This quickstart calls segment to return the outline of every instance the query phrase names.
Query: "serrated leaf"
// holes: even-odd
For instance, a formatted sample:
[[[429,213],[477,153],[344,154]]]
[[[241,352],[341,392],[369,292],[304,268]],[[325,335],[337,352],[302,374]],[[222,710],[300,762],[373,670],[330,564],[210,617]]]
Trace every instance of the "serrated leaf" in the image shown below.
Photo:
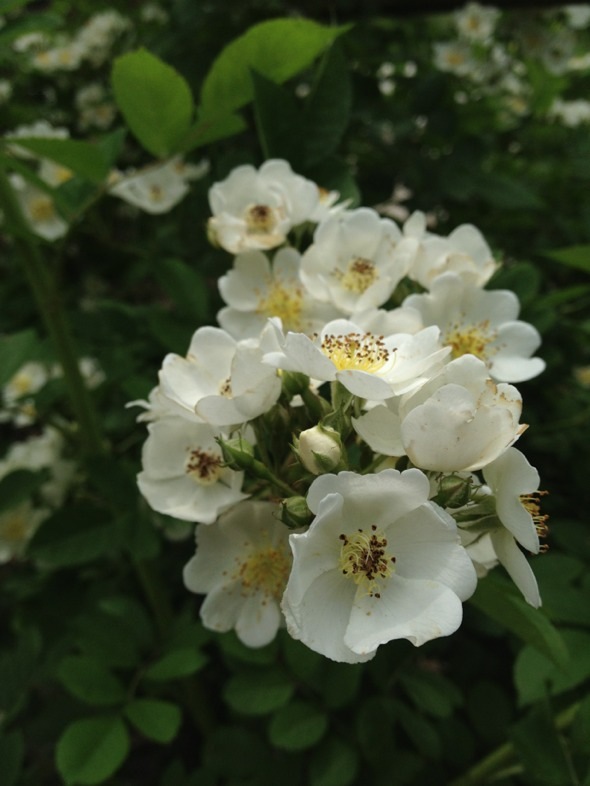
[[[252,69],[251,74],[254,91],[254,111],[258,136],[265,158],[281,158],[289,161],[295,170],[300,169],[302,162],[302,151],[305,147],[307,135],[303,123],[303,116],[300,105],[292,93],[264,76]]]
[[[29,555],[54,567],[62,567],[83,564],[114,551],[119,543],[119,534],[117,525],[105,519],[105,513],[85,503],[77,503],[59,511],[44,521],[33,537],[28,548]]]
[[[128,53],[116,59],[112,71],[112,83],[115,99],[131,131],[143,147],[155,156],[163,158],[177,151],[183,138],[190,129],[194,108],[192,93],[186,80],[173,68],[143,48],[134,52]]]
[[[93,658],[86,656],[70,656],[63,659],[58,668],[58,676],[65,688],[74,696],[89,704],[99,706],[112,706],[124,701],[126,696],[126,690],[122,683],[101,663]]]
[[[122,720],[117,716],[108,715],[79,720],[71,724],[60,737],[56,752],[57,769],[68,784],[81,784],[85,786],[101,783],[111,776],[124,762],[128,754],[130,745],[128,732]]]
[[[310,767],[310,786],[349,786],[356,778],[359,765],[359,757],[357,751],[349,745],[336,738],[326,740],[318,750],[314,752]]]
[[[124,712],[129,721],[148,738],[160,743],[167,743],[172,741],[178,732],[182,719],[182,715],[178,706],[170,702],[152,699],[136,699],[124,707]]]
[[[306,103],[304,112],[306,132],[303,142],[306,166],[313,166],[335,152],[347,126],[352,108],[352,91],[349,70],[340,46],[336,43],[330,47],[319,67],[316,82]]]
[[[34,330],[28,329],[20,332],[5,336],[0,336],[0,387],[4,386],[25,363],[31,360],[34,356],[39,344],[39,338]]]
[[[484,580],[479,582],[476,592],[469,601],[501,626],[533,646],[559,666],[566,664],[569,657],[567,649],[560,634],[541,610],[535,610],[522,599],[509,583],[490,574]]]
[[[268,79],[280,84],[311,64],[316,57],[338,37],[348,30],[350,26],[329,27],[304,19],[276,19],[265,21],[253,26],[245,33],[226,46],[214,62],[202,86],[201,101],[206,114],[230,112],[250,102],[253,97],[253,88],[249,71],[254,70]]]
[[[233,710],[246,715],[263,715],[268,714],[285,705],[291,697],[295,687],[288,677],[278,670],[261,671],[249,669],[248,670],[235,675],[227,682],[224,691],[224,698]]]
[[[563,264],[586,272],[590,272],[590,245],[575,245],[570,247],[543,252],[543,256],[553,259]]]
[[[173,650],[167,653],[148,668],[144,674],[145,678],[156,681],[165,681],[185,677],[195,673],[202,669],[207,662],[207,658],[204,654],[192,647],[186,647]]]
[[[17,137],[13,138],[7,137],[6,142],[17,144],[40,157],[49,159],[70,170],[82,178],[96,184],[102,183],[106,178],[109,172],[109,164],[103,151],[99,146],[89,142],[67,139],[31,138]]]
[[[269,738],[272,744],[281,750],[292,751],[299,751],[311,748],[322,738],[328,728],[328,720],[326,715],[315,707],[303,701],[295,701],[281,709],[272,717],[269,727]]]

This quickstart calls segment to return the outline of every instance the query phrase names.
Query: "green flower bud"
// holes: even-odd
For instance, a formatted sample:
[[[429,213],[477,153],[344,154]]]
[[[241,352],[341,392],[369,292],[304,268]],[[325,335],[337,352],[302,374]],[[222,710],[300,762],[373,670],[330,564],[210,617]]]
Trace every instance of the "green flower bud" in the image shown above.
[[[281,510],[280,515],[281,521],[290,528],[295,529],[308,526],[313,519],[313,515],[307,506],[306,499],[301,496],[293,496],[285,499],[281,504]]]
[[[472,483],[471,475],[466,477],[455,474],[451,474],[442,477],[438,483],[439,487],[438,492],[435,497],[435,501],[443,507],[456,508],[464,506],[469,502]]]
[[[236,470],[247,470],[252,468],[255,462],[254,455],[254,448],[248,441],[241,437],[226,440],[218,439],[218,442],[221,448],[224,461],[229,468]]]

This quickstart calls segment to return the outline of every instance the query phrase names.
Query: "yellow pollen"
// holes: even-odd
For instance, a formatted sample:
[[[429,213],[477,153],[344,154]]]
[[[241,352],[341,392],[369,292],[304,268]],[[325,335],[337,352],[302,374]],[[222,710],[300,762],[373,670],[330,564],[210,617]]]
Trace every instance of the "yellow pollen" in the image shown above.
[[[443,339],[443,344],[452,346],[452,356],[454,359],[466,354],[471,354],[484,361],[497,351],[497,348],[488,349],[488,345],[498,337],[496,331],[490,330],[489,320],[485,320],[475,325],[465,327],[459,323],[455,323],[451,325]]]
[[[13,388],[17,395],[19,397],[24,395],[31,391],[32,387],[32,378],[25,373],[17,373],[10,381],[9,386]]]
[[[465,58],[463,54],[459,52],[456,51],[452,52],[447,52],[447,62],[452,66],[457,66],[461,65],[465,62]]]
[[[69,49],[64,49],[59,52],[58,57],[60,64],[65,65],[69,65],[72,61],[72,53]]]
[[[277,600],[281,599],[289,576],[291,561],[285,549],[274,548],[269,546],[253,553],[239,566],[237,578],[241,581],[243,594],[249,595],[259,591]]]
[[[188,460],[186,464],[185,471],[200,485],[212,485],[217,482],[220,478],[222,471],[221,463],[222,463],[221,457],[210,452],[201,450],[197,448],[190,451]]]
[[[549,528],[547,524],[549,517],[547,514],[541,514],[540,509],[540,497],[545,496],[549,493],[545,490],[540,490],[524,495],[520,495],[520,501],[523,506],[531,516],[538,535],[541,538],[547,537],[549,533]],[[547,547],[542,547],[541,550],[547,550]]]
[[[377,280],[378,274],[373,264],[368,260],[360,257],[354,259],[349,263],[347,271],[343,274],[338,270],[336,274],[344,288],[356,294],[362,294]]]
[[[22,508],[8,513],[0,517],[0,540],[14,544],[22,543],[27,540],[30,534],[29,522],[26,513]]]
[[[261,298],[256,308],[256,312],[266,317],[281,317],[284,329],[296,332],[301,332],[302,290],[295,282],[288,289],[277,281],[271,281],[265,296]]]
[[[221,383],[219,390],[219,395],[220,395],[226,398],[232,398],[232,394],[231,381],[229,377]]]
[[[30,199],[27,206],[31,219],[34,223],[38,223],[51,220],[56,217],[56,213],[53,202],[48,196],[40,195]]]
[[[387,540],[373,524],[369,533],[361,529],[350,535],[340,534],[339,538],[342,542],[339,567],[343,575],[353,580],[358,586],[362,586],[370,596],[379,598],[381,594],[377,590],[379,586],[379,579],[387,579],[393,574],[396,559],[387,552]]]
[[[339,371],[346,370],[359,370],[369,373],[376,373],[381,370],[390,359],[391,355],[383,341],[383,336],[375,336],[371,334],[350,333],[345,335],[327,335],[323,338],[321,346],[322,351],[334,364]]]
[[[248,232],[254,234],[265,233],[263,234],[271,233],[275,228],[277,222],[275,214],[272,208],[266,205],[259,204],[250,206],[246,211],[245,218]]]
[[[163,190],[159,185],[154,184],[149,187],[149,193],[150,199],[154,202],[160,202],[162,199],[164,194]]]

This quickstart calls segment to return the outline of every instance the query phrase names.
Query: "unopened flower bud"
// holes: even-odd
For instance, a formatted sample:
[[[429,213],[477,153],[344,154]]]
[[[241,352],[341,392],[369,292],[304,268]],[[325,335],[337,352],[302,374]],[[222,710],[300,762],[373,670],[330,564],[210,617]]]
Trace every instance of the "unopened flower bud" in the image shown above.
[[[319,475],[336,469],[343,459],[343,447],[339,433],[332,428],[317,425],[300,433],[296,449],[303,466],[314,475]]]
[[[471,476],[463,476],[455,474],[450,474],[441,478],[438,485],[438,492],[435,497],[435,501],[443,507],[457,508],[467,504],[469,500],[472,482]]]
[[[313,519],[313,515],[307,506],[306,499],[300,496],[287,497],[282,503],[280,515],[281,521],[290,528],[295,529],[301,528],[309,525]]]
[[[229,468],[236,470],[247,470],[252,468],[255,462],[254,455],[254,448],[248,441],[241,437],[225,440],[219,439],[218,441],[221,449],[224,461]]]

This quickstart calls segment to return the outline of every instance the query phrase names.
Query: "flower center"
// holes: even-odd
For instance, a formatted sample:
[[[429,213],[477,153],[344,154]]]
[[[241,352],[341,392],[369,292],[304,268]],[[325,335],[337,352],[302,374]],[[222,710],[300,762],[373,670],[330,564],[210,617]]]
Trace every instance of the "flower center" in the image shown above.
[[[369,373],[376,373],[383,368],[390,359],[391,355],[383,341],[383,337],[370,334],[351,333],[343,335],[327,335],[322,339],[321,350],[334,364],[339,371],[346,370],[359,370]]]
[[[203,451],[197,448],[190,451],[185,470],[199,485],[212,485],[218,481],[221,476],[222,470],[221,465],[222,461],[220,456],[208,451]]]
[[[231,377],[226,378],[221,384],[219,388],[219,395],[229,399],[233,396],[231,385]]]
[[[372,525],[369,533],[362,529],[351,535],[340,534],[339,538],[342,542],[339,567],[343,575],[353,580],[358,586],[362,586],[370,596],[381,597],[377,591],[379,579],[385,579],[391,576],[395,569],[394,565],[397,559],[387,552],[387,539],[378,531],[376,526]]]
[[[16,544],[21,543],[27,540],[30,534],[30,530],[29,521],[25,511],[21,508],[7,513],[0,517],[0,540],[12,544]]]
[[[280,317],[285,329],[297,332],[301,332],[302,290],[295,283],[288,289],[280,283],[274,281],[269,283],[269,287],[265,296],[260,299],[256,309],[257,313],[267,317]]]
[[[344,288],[356,294],[362,294],[377,280],[378,274],[373,263],[363,257],[359,257],[354,259],[349,263],[347,271],[343,274],[338,271],[341,283]]]
[[[523,506],[531,516],[537,533],[540,538],[545,538],[549,533],[549,528],[547,522],[550,517],[546,514],[541,514],[540,501],[540,497],[544,496],[549,493],[545,490],[540,490],[529,494],[520,495],[520,501]],[[546,551],[549,547],[545,544],[541,547],[541,551]]]
[[[30,199],[28,203],[28,208],[31,218],[34,223],[38,223],[52,220],[56,215],[55,209],[52,200],[48,197],[44,195],[40,195]]]
[[[496,339],[497,335],[496,331],[490,330],[489,320],[486,320],[474,325],[467,327],[458,323],[451,324],[442,342],[446,345],[450,345],[452,349],[452,357],[457,358],[467,354],[471,354],[484,361],[497,350],[489,350],[488,345]]]
[[[253,234],[269,234],[275,229],[277,222],[277,218],[273,209],[269,205],[256,204],[247,208],[245,215],[245,219],[248,233]]]
[[[243,591],[246,595],[262,592],[277,600],[282,597],[287,583],[291,565],[291,561],[285,550],[271,547],[259,549],[251,555],[239,566],[238,577],[241,582]]]
[[[164,192],[161,186],[153,184],[149,188],[149,197],[152,202],[157,203],[161,202],[164,196]]]

